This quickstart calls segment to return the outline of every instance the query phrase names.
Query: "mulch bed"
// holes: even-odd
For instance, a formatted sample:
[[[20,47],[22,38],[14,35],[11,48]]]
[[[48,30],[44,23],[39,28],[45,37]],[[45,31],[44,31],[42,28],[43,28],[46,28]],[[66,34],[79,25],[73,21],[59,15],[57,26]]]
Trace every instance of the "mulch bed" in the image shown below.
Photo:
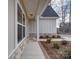
[[[40,41],[41,45],[42,44],[46,51],[48,55],[51,59],[64,59],[63,54],[64,56],[64,51],[70,50],[71,48],[71,42],[69,41],[67,41],[67,45],[63,45],[62,46],[61,41],[53,41],[52,43],[48,43],[44,41]],[[58,44],[60,48],[58,49],[57,49],[53,47],[53,43],[57,43]]]

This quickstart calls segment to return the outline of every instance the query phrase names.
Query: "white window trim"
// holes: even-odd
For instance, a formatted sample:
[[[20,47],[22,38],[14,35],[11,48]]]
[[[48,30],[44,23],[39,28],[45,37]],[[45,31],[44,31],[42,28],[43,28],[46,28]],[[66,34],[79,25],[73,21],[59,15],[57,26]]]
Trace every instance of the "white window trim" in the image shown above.
[[[26,38],[26,15],[19,1],[20,0],[15,0],[15,47],[23,40]],[[18,44],[18,41],[17,36],[18,38],[17,33],[17,25],[19,24],[25,27],[25,36]],[[21,24],[16,20],[18,20],[17,15],[17,3],[19,5],[21,9],[23,14],[24,14],[25,18],[25,25]],[[22,15],[22,17],[23,17],[23,16]]]

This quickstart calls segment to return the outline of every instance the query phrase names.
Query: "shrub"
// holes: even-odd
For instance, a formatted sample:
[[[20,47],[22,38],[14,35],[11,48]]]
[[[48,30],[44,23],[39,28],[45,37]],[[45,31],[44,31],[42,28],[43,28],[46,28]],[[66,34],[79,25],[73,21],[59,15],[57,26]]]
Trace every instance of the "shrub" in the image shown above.
[[[47,35],[44,37],[48,39],[50,37]]]
[[[65,59],[71,59],[71,51],[67,51],[66,53],[65,51],[64,58]]]
[[[41,36],[40,36],[41,39],[45,37]]]
[[[56,38],[55,34],[54,36],[53,34],[52,38]]]
[[[61,36],[59,35],[57,35],[57,38],[61,38]]]
[[[59,35],[53,35],[52,38],[61,38],[61,36]]]
[[[51,43],[51,40],[49,39],[48,38],[46,42],[48,43]]]
[[[54,48],[59,49],[60,48],[58,44],[56,43],[54,43],[53,46]]]
[[[65,40],[64,40],[60,43],[63,45],[67,45],[67,41]]]

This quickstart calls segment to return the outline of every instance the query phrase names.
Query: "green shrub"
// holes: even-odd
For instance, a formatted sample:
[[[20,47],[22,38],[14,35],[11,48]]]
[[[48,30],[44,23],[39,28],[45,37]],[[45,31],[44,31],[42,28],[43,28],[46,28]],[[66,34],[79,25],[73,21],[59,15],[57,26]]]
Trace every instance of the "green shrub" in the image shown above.
[[[54,48],[59,49],[60,48],[58,44],[56,43],[54,43],[53,46]]]
[[[57,38],[61,38],[61,36],[59,35],[57,35]]]
[[[61,36],[59,35],[53,35],[52,38],[61,38]]]
[[[55,34],[54,36],[53,34],[52,38],[56,38]]]
[[[51,40],[49,39],[48,38],[46,42],[48,43],[51,43]]]
[[[47,35],[44,37],[48,39],[50,37]]]
[[[71,59],[71,51],[67,51],[66,53],[65,51],[64,58],[65,59]]]
[[[45,37],[41,36],[40,36],[41,39]]]
[[[46,39],[48,40],[45,42],[50,43],[51,43],[51,37]]]

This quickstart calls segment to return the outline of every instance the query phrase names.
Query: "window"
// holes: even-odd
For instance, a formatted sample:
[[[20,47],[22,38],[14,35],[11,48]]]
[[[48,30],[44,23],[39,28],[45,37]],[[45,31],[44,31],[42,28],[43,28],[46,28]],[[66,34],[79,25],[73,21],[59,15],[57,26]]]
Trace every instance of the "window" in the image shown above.
[[[17,10],[18,14],[17,12],[18,16],[18,22],[22,24],[22,11],[19,5],[17,6],[18,8],[17,7],[18,11]]]
[[[17,5],[17,34],[18,44],[25,36],[25,16],[22,11],[19,5]]]
[[[23,27],[23,37],[25,37],[25,27]]]
[[[23,25],[25,25],[25,17],[23,13]]]
[[[22,39],[22,25],[19,25],[18,23],[18,41],[19,43]]]

